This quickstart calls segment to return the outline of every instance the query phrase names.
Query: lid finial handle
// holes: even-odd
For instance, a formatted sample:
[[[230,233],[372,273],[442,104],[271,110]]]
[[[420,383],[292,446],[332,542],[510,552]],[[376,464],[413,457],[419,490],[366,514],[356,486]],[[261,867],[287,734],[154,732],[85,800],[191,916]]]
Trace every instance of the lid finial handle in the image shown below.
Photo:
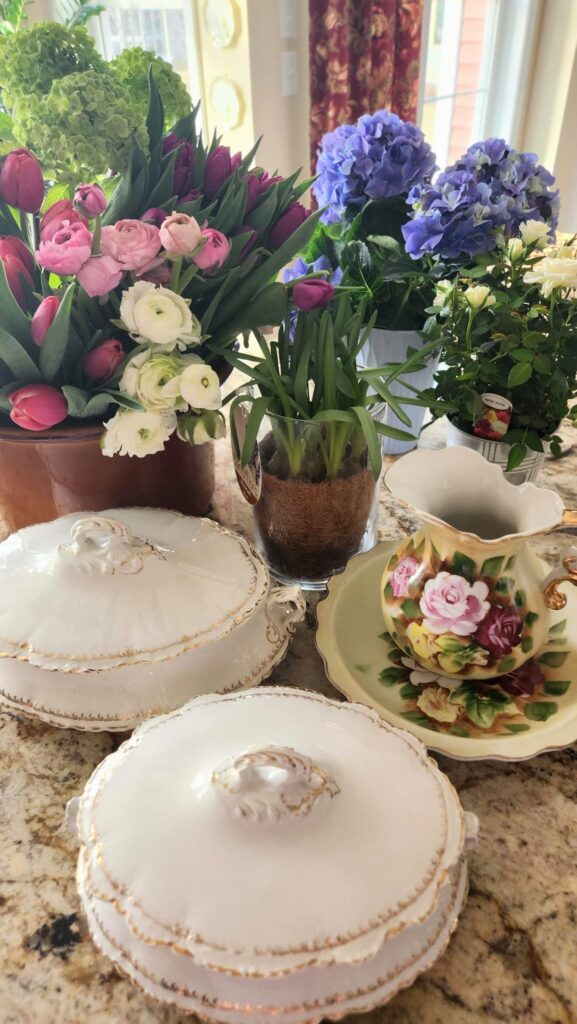
[[[125,524],[117,520],[104,516],[89,516],[76,521],[71,529],[71,543],[67,545],[60,545],[58,549],[58,561],[72,565],[75,570],[84,573],[112,574],[117,573],[132,575],[142,572],[146,559],[152,556],[160,558],[166,557],[162,550],[149,541],[132,536]]]
[[[226,799],[229,807],[236,816],[261,821],[277,821],[306,816],[321,796],[334,797],[341,792],[334,779],[308,757],[289,747],[269,746],[250,751],[226,762],[213,772],[212,783]]]

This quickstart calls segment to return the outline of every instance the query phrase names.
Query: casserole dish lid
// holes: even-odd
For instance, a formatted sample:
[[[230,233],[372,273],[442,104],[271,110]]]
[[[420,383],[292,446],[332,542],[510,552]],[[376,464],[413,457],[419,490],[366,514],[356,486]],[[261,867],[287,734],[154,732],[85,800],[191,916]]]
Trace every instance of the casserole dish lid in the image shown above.
[[[464,822],[458,796],[417,739],[386,724],[368,707],[329,700],[318,694],[286,688],[260,688],[239,694],[199,697],[179,711],[141,726],[117,752],[109,756],[91,777],[79,804],[78,822],[87,894],[113,903],[135,935],[148,944],[168,947],[213,970],[268,978],[314,966],[358,962],[375,955],[387,939],[412,924],[427,920],[464,848]]]
[[[193,649],[219,640],[251,615],[268,593],[269,575],[263,561],[244,540],[209,520],[188,518],[166,510],[120,509],[92,514],[73,514],[19,531],[0,544],[0,656],[17,658],[46,669],[70,672],[100,671],[132,664],[163,661]]]

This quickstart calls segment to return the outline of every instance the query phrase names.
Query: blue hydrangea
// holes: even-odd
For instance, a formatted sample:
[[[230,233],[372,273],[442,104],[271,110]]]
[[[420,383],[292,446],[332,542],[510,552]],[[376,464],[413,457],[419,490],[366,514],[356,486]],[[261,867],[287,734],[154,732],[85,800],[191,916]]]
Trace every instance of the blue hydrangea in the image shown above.
[[[294,262],[293,266],[284,270],[283,275],[283,281],[287,283],[311,273],[317,273],[323,271],[329,272],[327,279],[329,283],[336,287],[340,284],[344,273],[340,267],[333,268],[329,259],[325,256],[321,256],[312,263],[307,263],[301,256]]]
[[[472,145],[458,161],[439,174],[434,184],[419,184],[409,192],[408,201],[415,208],[413,216],[402,229],[407,251],[415,260],[429,253],[446,260],[469,258],[494,249],[498,232],[508,238],[519,234],[519,224],[528,219],[542,220],[550,225],[552,235],[557,224],[559,208],[559,191],[552,188],[555,180],[552,174],[539,164],[535,153],[518,153],[502,139],[490,138]]]
[[[354,125],[343,125],[324,135],[318,152],[317,179],[312,189],[319,207],[328,207],[321,218],[327,224],[356,214],[372,199],[387,199],[406,195],[413,186],[428,179],[436,168],[435,156],[420,129],[387,110],[380,110],[373,114],[362,115]]]

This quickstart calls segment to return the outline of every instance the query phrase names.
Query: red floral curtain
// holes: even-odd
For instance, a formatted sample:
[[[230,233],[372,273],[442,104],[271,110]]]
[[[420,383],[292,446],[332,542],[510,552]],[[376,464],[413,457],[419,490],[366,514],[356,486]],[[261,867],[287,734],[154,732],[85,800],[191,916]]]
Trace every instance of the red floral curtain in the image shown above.
[[[314,172],[318,145],[323,134],[340,124],[355,121],[360,114],[387,107],[409,121],[416,119],[421,35],[424,0],[309,0],[310,29],[311,119],[311,164]]]

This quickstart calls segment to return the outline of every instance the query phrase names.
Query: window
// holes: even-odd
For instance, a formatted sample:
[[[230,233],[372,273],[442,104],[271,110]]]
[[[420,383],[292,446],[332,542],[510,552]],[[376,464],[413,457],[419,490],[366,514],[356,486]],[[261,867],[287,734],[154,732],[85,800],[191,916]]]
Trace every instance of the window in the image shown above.
[[[527,59],[535,40],[538,0],[426,0],[423,33],[423,71],[421,76],[420,123],[442,167],[456,160],[474,141],[491,135],[504,137],[513,145],[517,144],[525,97],[525,74]]]

